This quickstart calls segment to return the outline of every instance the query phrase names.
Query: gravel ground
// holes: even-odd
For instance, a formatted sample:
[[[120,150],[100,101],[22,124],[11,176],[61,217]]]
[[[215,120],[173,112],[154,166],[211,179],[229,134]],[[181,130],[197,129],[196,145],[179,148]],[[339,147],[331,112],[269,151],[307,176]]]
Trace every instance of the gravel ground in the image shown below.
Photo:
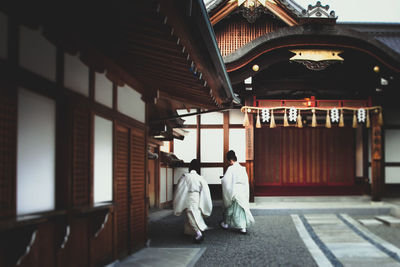
[[[256,224],[248,230],[248,235],[242,235],[235,231],[231,230],[223,230],[218,227],[218,223],[221,219],[222,207],[214,207],[212,216],[205,221],[212,229],[205,232],[205,239],[203,243],[199,245],[193,243],[190,237],[183,235],[183,216],[178,217],[171,215],[155,222],[151,222],[149,235],[151,240],[150,247],[205,247],[206,250],[195,266],[275,266],[317,266],[298,234],[290,216],[288,215],[269,215],[255,216]]]
[[[399,248],[400,248],[400,227],[393,227],[383,224],[382,225],[374,226],[367,226],[363,225],[363,226],[376,235]],[[374,219],[374,217],[372,216],[352,216],[354,220],[363,219]]]

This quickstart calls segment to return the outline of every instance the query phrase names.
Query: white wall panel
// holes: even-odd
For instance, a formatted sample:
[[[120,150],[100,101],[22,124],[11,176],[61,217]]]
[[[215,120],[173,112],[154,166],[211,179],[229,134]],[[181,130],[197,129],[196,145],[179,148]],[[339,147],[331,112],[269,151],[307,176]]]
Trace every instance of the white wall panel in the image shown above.
[[[126,85],[126,86],[122,87],[118,87],[118,111],[145,124],[145,102],[141,99],[141,95],[136,91]]]
[[[95,76],[95,100],[100,103],[110,108],[112,108],[113,100],[113,84],[105,75],[105,74],[96,73]]]
[[[7,58],[7,54],[8,52],[7,48],[8,36],[8,19],[6,15],[4,13],[0,12],[0,58],[4,58],[3,59]]]
[[[201,162],[223,162],[223,129],[201,129],[201,137],[200,148]]]
[[[229,129],[229,150],[234,150],[238,160],[238,162],[246,162],[246,140],[245,129]]]
[[[400,162],[400,129],[386,129],[385,132],[385,161],[388,162]]]
[[[385,183],[388,184],[400,184],[400,167],[386,167],[385,170]]]
[[[161,167],[160,170],[160,192],[159,190],[160,196],[160,203],[162,203],[166,202],[166,196],[167,192],[166,188],[167,176],[167,172],[165,167]]]
[[[18,100],[18,126],[17,163],[17,215],[50,210],[55,209],[55,122],[56,106],[54,100],[47,98],[24,89],[19,89]]]
[[[173,169],[171,168],[167,168],[167,201],[169,201],[173,199]]]
[[[205,168],[201,168],[201,174],[207,182],[209,184],[221,184],[220,178],[219,177],[223,175],[223,168],[221,167],[203,167]]]
[[[244,114],[239,110],[241,109],[233,109],[229,111],[229,124],[243,124]]]
[[[200,121],[202,125],[208,124],[215,125],[222,125],[223,123],[223,113],[221,112],[213,112],[209,113],[206,113],[201,115],[201,119]]]
[[[86,96],[90,95],[89,94],[89,68],[80,60],[78,56],[72,56],[65,53],[65,69],[64,86],[67,88],[77,92]]]
[[[112,171],[113,169],[113,128],[112,121],[103,118],[95,115],[94,120],[94,202],[97,203],[97,202],[110,201],[113,199],[112,191],[113,185],[112,181],[113,175]]]
[[[22,67],[23,67],[33,72],[50,80],[51,81],[55,81],[56,77],[56,47],[48,41],[41,35],[40,31],[30,29],[24,26],[20,26],[20,33],[19,62]]]
[[[174,154],[180,159],[184,160],[184,162],[189,162],[196,157],[197,138],[197,134],[196,129],[184,129],[187,131],[187,135],[185,136],[184,140],[174,139],[174,144],[173,148],[174,150]]]

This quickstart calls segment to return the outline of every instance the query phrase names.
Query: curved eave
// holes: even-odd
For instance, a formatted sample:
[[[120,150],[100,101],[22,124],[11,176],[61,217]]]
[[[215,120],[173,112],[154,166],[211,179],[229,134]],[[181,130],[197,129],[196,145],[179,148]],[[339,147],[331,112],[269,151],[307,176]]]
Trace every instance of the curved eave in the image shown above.
[[[195,67],[202,75],[202,79],[208,82],[206,86],[210,88],[209,93],[212,98],[215,99],[218,107],[229,106],[233,104],[240,104],[240,100],[235,96],[226,70],[225,65],[220,53],[213,29],[203,2],[200,0],[190,1],[190,2],[178,0],[173,1],[159,0],[160,6],[160,12],[166,15],[167,23],[170,24],[176,34],[181,37],[180,40],[187,50],[189,57],[195,63]]]
[[[363,33],[357,32],[338,25],[301,25],[298,26],[283,28],[277,31],[260,37],[247,44],[228,55],[224,59],[228,72],[230,73],[243,68],[250,68],[257,60],[261,56],[280,49],[292,49],[297,47],[332,48],[352,49],[360,51],[369,55],[385,66],[393,71],[400,73],[400,54],[390,48],[381,42]]]

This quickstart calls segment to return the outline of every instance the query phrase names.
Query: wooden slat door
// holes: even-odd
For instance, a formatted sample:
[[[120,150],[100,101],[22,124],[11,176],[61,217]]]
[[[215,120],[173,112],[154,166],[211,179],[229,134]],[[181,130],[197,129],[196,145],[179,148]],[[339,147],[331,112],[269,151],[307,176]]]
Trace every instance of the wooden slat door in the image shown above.
[[[354,129],[350,128],[340,128],[336,127],[328,129],[324,128],[276,128],[272,129],[264,127],[255,131],[255,185],[354,185],[355,151],[354,144],[355,140]]]
[[[129,240],[130,232],[129,227],[130,223],[129,212],[129,167],[130,157],[129,153],[130,141],[129,143],[130,132],[129,128],[120,125],[116,125],[115,132],[115,138],[116,146],[115,156],[114,185],[116,186],[114,199],[116,206],[116,216],[117,238],[117,249],[118,255],[123,256],[127,255],[129,252]]]
[[[132,248],[139,248],[145,243],[145,239],[147,235],[147,210],[145,206],[146,182],[145,176],[146,168],[146,148],[145,131],[140,129],[132,129],[131,134],[131,166],[130,170],[131,176],[131,183],[130,187],[131,193],[131,204],[130,208],[131,222],[131,240]]]
[[[266,128],[265,128],[255,130],[254,147],[254,160],[255,184],[279,184],[281,176],[281,150],[282,128],[276,128],[265,130]]]

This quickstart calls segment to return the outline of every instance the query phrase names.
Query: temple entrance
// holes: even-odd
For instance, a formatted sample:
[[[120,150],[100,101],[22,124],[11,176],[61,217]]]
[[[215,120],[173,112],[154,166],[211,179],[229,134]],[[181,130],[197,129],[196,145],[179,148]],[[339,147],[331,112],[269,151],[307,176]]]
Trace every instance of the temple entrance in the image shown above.
[[[328,195],[361,194],[361,189],[355,185],[355,130],[351,128],[307,128],[281,127],[275,128],[263,127],[254,131],[254,171],[255,195]]]

